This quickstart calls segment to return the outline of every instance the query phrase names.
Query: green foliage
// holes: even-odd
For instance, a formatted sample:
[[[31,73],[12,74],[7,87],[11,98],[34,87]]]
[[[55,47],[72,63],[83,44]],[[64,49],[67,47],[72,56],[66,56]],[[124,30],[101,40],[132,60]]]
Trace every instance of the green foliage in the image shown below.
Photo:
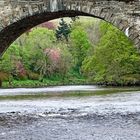
[[[87,19],[81,20],[74,20],[70,23],[71,25],[68,24],[62,19],[56,33],[53,31],[46,28],[37,27],[33,29],[29,32],[23,35],[11,45],[11,46],[6,52],[3,57],[0,61],[0,87],[2,83],[1,81],[6,81],[3,86],[20,86],[18,87],[27,86],[38,86],[55,85],[72,84],[97,83],[109,85],[133,85],[140,84],[140,55],[133,45],[133,44],[124,34],[114,27],[108,23],[91,20]]]
[[[59,40],[63,40],[63,38],[68,42],[69,35],[71,32],[71,28],[69,24],[65,22],[63,18],[62,18],[60,22],[59,23],[58,29],[56,31],[56,38]]]
[[[73,57],[69,50],[67,46],[68,45],[60,42],[61,43],[57,44],[57,46],[60,50],[61,60],[60,59],[58,66],[59,64],[58,68],[59,74],[64,78],[68,73],[73,65]]]
[[[140,56],[136,49],[134,47],[132,43],[124,34],[114,27],[110,25],[103,22],[102,22],[100,26],[101,26],[101,31],[103,35],[98,44],[95,48],[93,54],[93,56],[87,56],[83,63],[83,67],[82,68],[85,74],[89,76],[92,81],[101,83],[114,84],[112,85],[119,84],[124,84],[126,80],[127,75],[131,75],[133,78],[133,74],[140,74],[140,66],[139,68],[140,62]],[[132,83],[132,79],[131,77],[130,83]],[[128,82],[128,77],[127,79],[127,84]],[[137,80],[133,80],[133,82],[135,81]]]
[[[74,57],[75,64],[75,68],[79,73],[80,71],[80,69],[82,65],[82,63],[87,54],[88,49],[92,46],[91,45],[88,38],[86,33],[83,27],[79,26],[75,26],[77,27],[73,27],[73,29],[71,35],[70,34],[71,44],[70,49],[72,54]]]
[[[42,80],[45,75],[47,71],[48,58],[45,52],[45,49],[48,48],[52,47],[52,43],[55,42],[55,38],[54,33],[52,30],[49,30],[45,28],[37,28],[33,30],[32,30],[26,38],[25,44],[25,47],[23,47],[23,51],[22,57],[23,55],[23,61],[26,68],[27,69],[36,73],[38,73],[40,74],[40,78],[38,79]]]
[[[7,81],[8,79],[10,85],[11,83],[12,85],[13,75],[14,77],[17,73],[16,68],[16,62],[20,60],[21,59],[20,54],[19,48],[18,48],[19,46],[13,44],[7,51],[4,55],[0,61],[0,73],[4,76],[0,76],[1,77],[0,80],[2,81],[6,80]]]

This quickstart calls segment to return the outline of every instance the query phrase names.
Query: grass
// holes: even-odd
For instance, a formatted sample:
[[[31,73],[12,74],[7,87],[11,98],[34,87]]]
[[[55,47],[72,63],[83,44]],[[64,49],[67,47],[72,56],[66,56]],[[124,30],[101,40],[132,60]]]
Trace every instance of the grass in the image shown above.
[[[68,79],[65,78],[64,80],[60,79],[44,79],[43,82],[41,82],[38,80],[13,80],[12,85],[8,85],[10,84],[7,82],[3,82],[2,88],[13,88],[28,87],[41,87],[52,86],[67,85],[76,85],[74,84],[78,85],[83,84],[87,84],[89,83],[85,80],[87,79],[81,78],[70,78],[72,79],[68,78]]]

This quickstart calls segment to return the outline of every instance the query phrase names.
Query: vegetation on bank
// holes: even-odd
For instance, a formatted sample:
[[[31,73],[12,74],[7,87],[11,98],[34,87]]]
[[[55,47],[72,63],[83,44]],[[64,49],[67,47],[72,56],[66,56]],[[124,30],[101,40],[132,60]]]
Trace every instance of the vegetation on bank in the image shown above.
[[[109,24],[102,21],[97,20],[89,19],[84,20],[75,18],[69,24],[62,19],[57,27],[54,22],[50,22],[46,24],[43,24],[29,31],[24,34],[14,42],[4,55],[0,62],[0,84],[4,87],[38,87],[42,86],[76,84],[85,84],[92,83],[96,84],[113,85],[140,85],[140,54],[134,46],[132,42],[121,32],[113,26]]]
[[[3,83],[2,87],[5,88],[12,88],[16,87],[14,88],[19,87],[19,88],[24,87],[28,88],[31,87],[42,87],[51,86],[55,86],[70,85],[82,85],[89,84],[88,80],[87,82],[86,79],[75,78],[73,79],[67,79],[61,80],[63,79],[59,80],[61,79],[57,80],[51,79],[44,79],[43,82],[41,82],[38,80],[19,80],[21,81],[17,80],[13,80],[11,85],[8,84],[10,83],[6,81],[4,82]]]
[[[102,22],[100,25],[100,31],[102,35],[101,36],[100,40],[95,47],[90,50],[94,53],[89,55],[83,61],[82,69],[86,75],[90,78],[91,81],[94,81],[99,84],[112,85],[140,85],[140,54],[133,44],[124,34],[114,27],[106,23]]]

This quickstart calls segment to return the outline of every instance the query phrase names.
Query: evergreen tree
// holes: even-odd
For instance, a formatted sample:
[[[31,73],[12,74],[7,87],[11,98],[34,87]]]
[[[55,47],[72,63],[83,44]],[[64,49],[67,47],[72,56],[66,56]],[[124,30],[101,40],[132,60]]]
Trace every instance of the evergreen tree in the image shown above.
[[[63,18],[62,18],[60,22],[59,23],[58,29],[56,31],[56,38],[59,40],[63,40],[63,38],[68,42],[69,35],[71,32],[71,26],[65,22]]]

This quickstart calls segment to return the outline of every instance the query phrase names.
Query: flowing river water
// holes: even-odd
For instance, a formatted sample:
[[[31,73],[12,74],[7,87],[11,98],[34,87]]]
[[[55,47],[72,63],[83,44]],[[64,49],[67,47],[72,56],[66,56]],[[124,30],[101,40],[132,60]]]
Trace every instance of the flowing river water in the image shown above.
[[[1,89],[0,90],[0,140],[140,140],[140,87],[128,88],[109,88],[94,86],[59,86],[61,87],[38,88]]]

